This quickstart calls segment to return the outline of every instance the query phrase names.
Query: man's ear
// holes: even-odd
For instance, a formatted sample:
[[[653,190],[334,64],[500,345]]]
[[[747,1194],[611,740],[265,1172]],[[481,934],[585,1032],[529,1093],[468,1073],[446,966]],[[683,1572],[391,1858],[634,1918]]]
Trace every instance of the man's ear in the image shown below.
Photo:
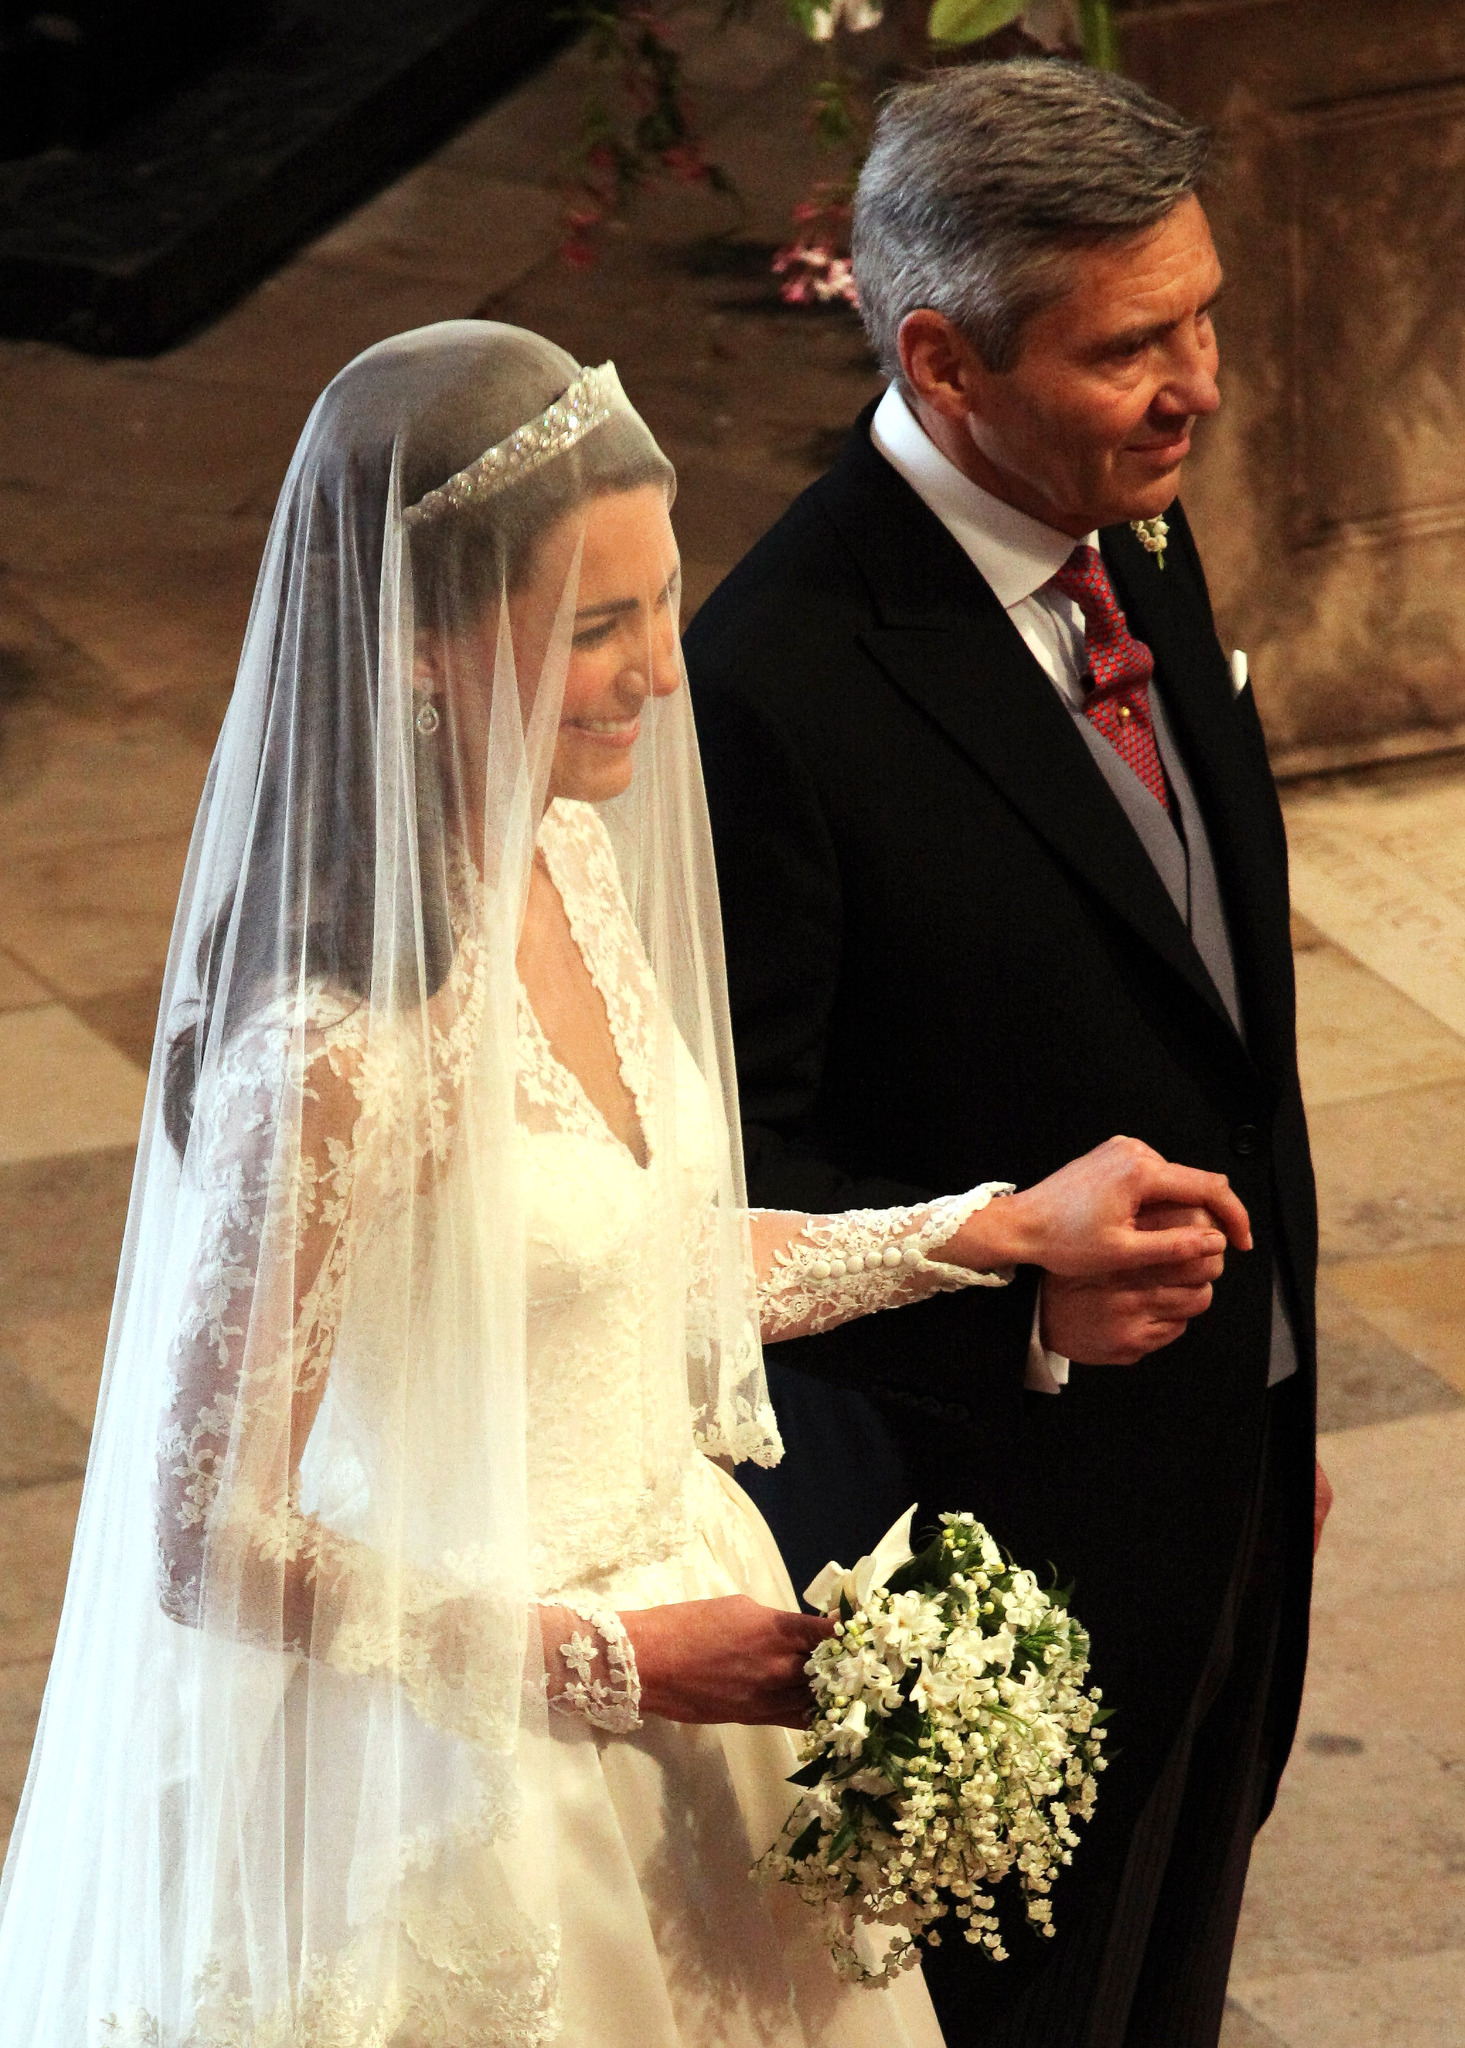
[[[971,342],[949,318],[931,308],[917,308],[907,315],[898,329],[897,344],[903,380],[917,401],[951,422],[963,425],[969,414],[983,412],[982,397],[993,374],[982,362]]]

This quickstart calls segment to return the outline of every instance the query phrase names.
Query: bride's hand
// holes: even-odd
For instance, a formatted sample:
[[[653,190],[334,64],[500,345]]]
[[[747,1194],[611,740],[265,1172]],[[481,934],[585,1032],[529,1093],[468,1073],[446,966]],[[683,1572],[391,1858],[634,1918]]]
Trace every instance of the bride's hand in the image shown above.
[[[1139,1140],[1117,1136],[1033,1186],[976,1212],[938,1256],[973,1266],[1031,1264],[1068,1279],[1095,1279],[1213,1261],[1223,1256],[1228,1243],[1240,1251],[1251,1247],[1248,1213],[1223,1175],[1172,1164]],[[1167,1208],[1194,1213],[1154,1227]]]
[[[746,1595],[738,1595],[620,1612],[634,1650],[640,1677],[642,1713],[681,1722],[771,1724],[799,1728],[807,1724],[813,1701],[804,1665],[817,1643],[833,1632],[832,1621],[763,1606]]]

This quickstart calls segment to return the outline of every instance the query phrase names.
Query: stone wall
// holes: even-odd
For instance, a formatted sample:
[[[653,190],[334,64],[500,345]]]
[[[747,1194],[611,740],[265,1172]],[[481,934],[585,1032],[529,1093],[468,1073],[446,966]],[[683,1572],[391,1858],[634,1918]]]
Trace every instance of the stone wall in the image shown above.
[[[1187,475],[1186,499],[1200,531],[1224,638],[1247,649],[1274,756],[1283,773],[1465,745],[1465,158],[1465,0],[1183,0],[1122,15],[1124,68],[1177,106],[1216,125],[1226,157],[1224,173],[1208,201],[1230,282],[1220,315],[1225,405],[1205,430]]]

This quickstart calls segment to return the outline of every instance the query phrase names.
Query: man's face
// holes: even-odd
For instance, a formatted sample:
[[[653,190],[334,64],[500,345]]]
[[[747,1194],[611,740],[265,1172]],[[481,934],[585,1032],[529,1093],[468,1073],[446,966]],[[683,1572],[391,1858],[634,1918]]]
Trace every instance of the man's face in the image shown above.
[[[1153,229],[1126,241],[1074,252],[1074,283],[1065,295],[1026,323],[1016,366],[995,374],[974,360],[972,375],[961,378],[969,437],[979,462],[960,464],[999,495],[1075,537],[1103,525],[1161,514],[1175,496],[1194,420],[1217,409],[1217,346],[1209,311],[1221,285],[1221,271],[1201,203],[1189,196]]]

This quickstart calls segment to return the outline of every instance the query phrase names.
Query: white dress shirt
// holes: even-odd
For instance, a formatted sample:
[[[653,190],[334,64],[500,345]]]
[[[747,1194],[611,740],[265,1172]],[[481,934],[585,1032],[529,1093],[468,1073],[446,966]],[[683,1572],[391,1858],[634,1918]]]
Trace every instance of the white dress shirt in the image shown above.
[[[1083,614],[1076,602],[1046,587],[1078,543],[992,495],[957,469],[926,435],[895,384],[889,385],[869,428],[873,443],[958,542],[1003,605],[1023,639],[1070,709],[1078,709],[1084,700],[1081,679],[1086,669]],[[1057,1394],[1069,1377],[1069,1360],[1046,1349],[1040,1335],[1042,1296],[1040,1287],[1024,1382],[1029,1391]],[[1099,547],[1096,530],[1086,537],[1088,545]]]

